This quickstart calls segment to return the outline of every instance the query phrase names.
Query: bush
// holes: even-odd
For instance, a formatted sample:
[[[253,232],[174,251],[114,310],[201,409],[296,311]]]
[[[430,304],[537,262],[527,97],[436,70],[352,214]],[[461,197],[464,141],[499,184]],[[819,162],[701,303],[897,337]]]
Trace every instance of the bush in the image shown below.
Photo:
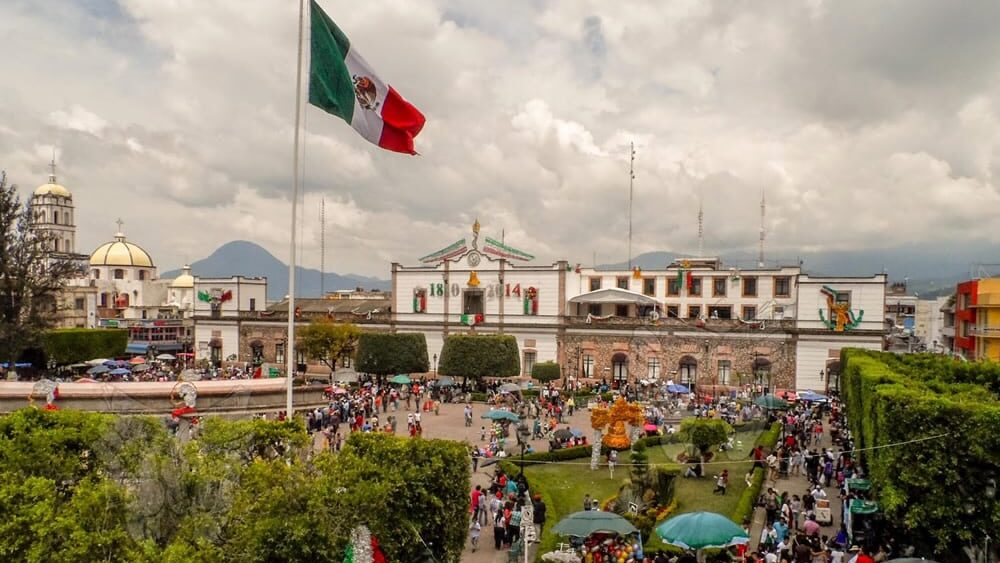
[[[427,372],[429,368],[426,340],[424,333],[394,333],[366,332],[361,334],[358,340],[355,360],[358,371],[379,375],[409,374]]]
[[[687,418],[682,421],[680,433],[704,455],[713,447],[725,443],[732,428],[724,421],[720,419],[692,418]]]
[[[764,470],[759,467],[754,469],[751,479],[751,486],[744,490],[735,507],[731,517],[734,522],[739,523],[752,519],[752,515],[756,505],[756,502],[760,495],[764,480]]]
[[[560,366],[555,362],[550,361],[537,363],[532,367],[531,376],[534,379],[544,384],[559,379],[561,376]]]
[[[520,374],[519,354],[516,339],[510,335],[474,335],[456,334],[447,337],[442,348],[438,372],[443,375],[479,378],[490,376],[497,377],[513,377]]]
[[[768,449],[775,447],[780,437],[781,430],[782,426],[781,422],[774,422],[768,430],[760,435],[755,442],[755,446],[760,445]]]
[[[75,328],[71,329],[60,329],[47,331],[43,336],[43,348],[48,358],[53,359],[60,365],[66,365],[98,358],[113,358],[124,355],[128,339],[128,332],[124,329],[94,329]]]

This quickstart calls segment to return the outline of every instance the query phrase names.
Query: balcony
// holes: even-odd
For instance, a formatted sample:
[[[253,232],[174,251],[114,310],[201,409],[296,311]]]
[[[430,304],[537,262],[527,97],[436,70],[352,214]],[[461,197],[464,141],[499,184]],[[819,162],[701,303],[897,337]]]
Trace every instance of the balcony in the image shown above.
[[[984,307],[1000,307],[1000,293],[983,293],[978,296],[977,303],[973,307],[977,308]]]
[[[971,326],[969,329],[970,334],[979,337],[996,338],[1000,338],[1000,326]]]

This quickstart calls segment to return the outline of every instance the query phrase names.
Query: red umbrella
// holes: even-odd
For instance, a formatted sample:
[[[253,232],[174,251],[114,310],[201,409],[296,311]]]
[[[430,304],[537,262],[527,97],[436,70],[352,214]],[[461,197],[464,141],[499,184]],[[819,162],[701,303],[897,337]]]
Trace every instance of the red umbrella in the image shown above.
[[[643,427],[645,431],[657,431],[658,429],[659,428],[655,425],[650,423],[646,423]]]

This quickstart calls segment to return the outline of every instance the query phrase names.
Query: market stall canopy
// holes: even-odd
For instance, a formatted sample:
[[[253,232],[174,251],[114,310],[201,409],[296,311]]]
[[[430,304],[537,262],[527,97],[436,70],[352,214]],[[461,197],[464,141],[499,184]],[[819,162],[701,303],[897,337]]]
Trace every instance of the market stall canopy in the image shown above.
[[[449,376],[442,376],[433,383],[437,386],[442,387],[447,387],[452,386],[456,383],[453,378]]]
[[[667,391],[671,393],[676,393],[685,394],[690,393],[690,389],[687,386],[679,384],[671,384],[667,386]]]
[[[860,499],[853,499],[850,504],[849,509],[852,514],[874,514],[879,512],[879,506],[877,502],[871,501],[867,501]]]
[[[758,397],[754,400],[755,404],[766,409],[785,409],[789,407],[789,403],[783,399],[779,398],[774,395],[769,394]]]
[[[569,300],[570,303],[592,304],[632,304],[646,306],[656,306],[660,303],[655,299],[637,292],[616,288],[606,288],[593,291],[574,297]]]
[[[612,512],[600,511],[579,511],[568,516],[555,525],[552,532],[564,536],[587,537],[597,532],[614,533],[625,535],[639,532],[636,528],[623,517]]]
[[[725,516],[711,512],[692,512],[679,515],[669,519],[656,528],[656,532],[665,543],[688,549],[699,550],[707,548],[723,548],[733,545],[745,544],[749,542],[748,534],[741,527]]]
[[[516,414],[509,411],[501,410],[489,410],[481,416],[482,419],[497,420],[508,420],[512,422],[517,422],[521,419]]]
[[[151,367],[151,366],[147,364],[141,364],[135,366],[132,371],[137,373],[142,372],[144,372],[152,368]]]
[[[410,384],[411,380],[409,376],[403,374],[399,374],[390,379],[390,383],[397,384]]]
[[[333,381],[341,383],[350,383],[357,382],[359,378],[358,372],[351,368],[340,368],[333,373]]]

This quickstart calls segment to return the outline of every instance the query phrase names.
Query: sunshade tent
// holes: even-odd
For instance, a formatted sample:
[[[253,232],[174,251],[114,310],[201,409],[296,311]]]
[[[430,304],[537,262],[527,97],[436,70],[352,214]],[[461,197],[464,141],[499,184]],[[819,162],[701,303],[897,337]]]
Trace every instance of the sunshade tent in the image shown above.
[[[442,376],[436,380],[436,385],[442,387],[454,386],[455,382],[453,378],[449,376]]]
[[[739,526],[723,515],[711,512],[692,512],[679,515],[669,519],[656,528],[656,532],[662,540],[666,543],[687,549],[698,550],[709,548],[723,548],[734,545],[744,544],[749,542],[748,534]]]
[[[489,410],[480,417],[483,419],[498,420],[507,420],[513,422],[518,422],[520,419],[516,414],[509,411],[499,410]]]
[[[171,361],[176,360],[176,357],[170,354],[164,353],[165,354],[160,354],[156,356],[157,361],[158,360],[165,361]]]
[[[587,537],[597,532],[612,533],[624,535],[639,532],[636,528],[623,517],[612,512],[600,511],[581,511],[569,515],[555,525],[552,532],[564,536]]]
[[[672,384],[667,386],[667,391],[671,393],[681,393],[683,394],[690,393],[690,389],[687,386],[679,384]]]
[[[758,397],[754,401],[755,404],[766,409],[784,409],[788,408],[789,404],[787,401],[771,394]]]
[[[127,375],[131,373],[130,370],[123,368],[117,368],[115,369],[110,371],[109,374],[112,375]]]
[[[866,479],[856,478],[846,479],[846,484],[848,492],[854,491],[858,491],[865,492],[870,491],[871,487],[871,482]]]
[[[812,391],[806,391],[798,395],[798,399],[808,402],[827,402],[827,397],[821,394],[816,393]]]
[[[92,368],[87,371],[88,374],[93,375],[98,375],[106,373],[112,370],[104,365],[100,365]]]
[[[410,384],[412,379],[406,375],[400,374],[391,378],[390,382],[394,384]]]

